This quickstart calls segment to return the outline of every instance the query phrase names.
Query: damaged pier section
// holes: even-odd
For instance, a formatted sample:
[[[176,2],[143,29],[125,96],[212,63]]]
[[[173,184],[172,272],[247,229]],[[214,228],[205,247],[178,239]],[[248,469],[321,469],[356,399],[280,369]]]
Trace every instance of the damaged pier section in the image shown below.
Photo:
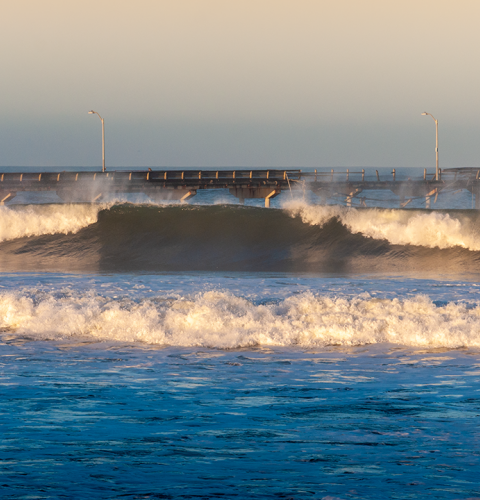
[[[353,199],[357,198],[362,206],[366,206],[367,199],[359,195],[366,192],[382,190],[391,192],[398,196],[400,209],[406,207],[411,201],[420,199],[424,200],[425,208],[431,208],[432,201],[436,202],[438,197],[443,193],[457,193],[467,189],[475,198],[475,208],[480,210],[480,169],[474,168],[452,168],[441,171],[437,181],[435,174],[427,174],[426,168],[423,172],[423,178],[407,178],[399,179],[398,173],[394,168],[389,176],[381,175],[376,170],[374,175],[366,176],[365,170],[357,171],[347,171],[340,172],[333,170],[329,172],[302,172],[301,177],[305,183],[305,187],[315,193],[320,199],[320,203],[324,204],[331,198],[342,198],[347,206],[352,206]]]
[[[34,173],[0,173],[0,204],[9,203],[20,191],[54,191],[64,202],[98,202],[107,196],[126,193],[143,193],[155,201],[175,200],[185,202],[197,194],[198,190],[213,189],[226,189],[242,203],[247,199],[264,199],[266,208],[270,206],[270,200],[286,190],[298,189],[309,190],[318,196],[323,205],[333,198],[342,200],[349,207],[354,199],[362,206],[366,206],[367,197],[363,193],[368,191],[387,190],[398,196],[400,207],[405,207],[414,199],[424,199],[426,209],[443,193],[467,190],[475,197],[475,208],[480,210],[480,169],[470,168],[440,170],[439,178],[424,171],[423,178],[400,179],[395,170],[383,178],[376,170],[374,175],[366,176],[365,170],[340,172],[332,170],[327,172],[303,172],[297,169],[279,170],[186,170],[110,171],[106,172],[74,171]]]
[[[0,173],[0,204],[11,201],[19,191],[53,191],[65,202],[97,202],[107,195],[126,193],[143,193],[154,201],[177,200],[184,202],[196,195],[197,191],[203,189],[227,189],[243,203],[245,199],[256,198],[264,198],[266,207],[270,207],[270,200],[289,187],[291,182],[300,180],[301,170],[151,170],[147,171],[121,171],[97,172],[79,171],[75,172],[17,173]]]

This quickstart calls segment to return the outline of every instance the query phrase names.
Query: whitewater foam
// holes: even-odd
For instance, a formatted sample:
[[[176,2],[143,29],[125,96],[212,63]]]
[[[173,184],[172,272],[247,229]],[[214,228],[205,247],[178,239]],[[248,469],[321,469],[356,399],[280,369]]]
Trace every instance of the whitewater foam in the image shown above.
[[[103,205],[87,204],[53,204],[51,205],[38,205],[18,206],[14,208],[10,208],[5,206],[0,206],[0,242],[19,238],[52,234],[62,234],[75,233],[83,228],[95,223],[98,219],[98,213],[107,206]]]
[[[451,303],[438,307],[425,294],[409,299],[376,299],[365,293],[353,298],[323,296],[306,292],[269,304],[258,304],[226,291],[210,291],[188,296],[160,297],[135,301],[128,298],[108,299],[93,292],[75,292],[71,290],[60,294],[31,291],[26,292],[5,292],[0,295],[0,330],[24,337],[47,340],[82,338],[92,341],[142,342],[161,345],[230,348],[254,346],[298,346],[305,347],[335,345],[351,346],[378,343],[393,343],[410,346],[455,347],[480,347],[480,308],[462,303]]]
[[[323,226],[334,217],[338,220],[353,233],[358,233],[374,239],[383,239],[394,245],[412,245],[444,249],[458,246],[469,250],[480,251],[480,235],[477,227],[467,218],[455,218],[449,214],[436,212],[425,213],[398,209],[367,209],[361,210],[339,206],[327,206],[309,205],[303,202],[293,201],[285,203],[284,208],[288,210],[292,216],[299,216],[303,222],[312,225]]]
[[[303,223],[323,227],[330,219],[336,219],[352,233],[358,233],[377,240],[385,240],[394,245],[411,245],[442,249],[460,247],[474,251],[480,251],[480,234],[478,224],[468,217],[433,211],[428,213],[415,211],[394,209],[364,209],[360,210],[337,205],[309,205],[301,201],[289,201],[284,204],[283,208],[294,217],[299,217]],[[107,204],[71,204],[29,205],[12,207],[0,206],[0,242],[12,239],[50,234],[63,234],[74,233],[98,221],[98,215],[101,210],[112,208],[117,202],[112,202]]]

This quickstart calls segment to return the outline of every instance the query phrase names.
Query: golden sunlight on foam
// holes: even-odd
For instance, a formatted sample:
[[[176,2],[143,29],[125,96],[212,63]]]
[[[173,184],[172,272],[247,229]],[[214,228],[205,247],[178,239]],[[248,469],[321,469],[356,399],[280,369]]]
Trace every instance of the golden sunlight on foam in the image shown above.
[[[189,298],[164,301],[146,300],[138,302],[126,299],[112,300],[90,293],[59,297],[43,294],[34,299],[18,293],[0,293],[0,330],[35,339],[72,340],[139,342],[164,345],[232,348],[259,345],[299,346],[308,347],[331,345],[351,346],[385,342],[411,346],[445,347],[480,346],[480,308],[469,308],[464,304],[451,303],[438,308],[428,297],[420,295],[410,299],[376,300],[365,294],[352,298],[320,296],[308,292],[293,296],[274,304],[258,305],[229,292],[203,292]]]
[[[426,213],[418,211],[375,209],[359,210],[342,206],[331,206],[308,205],[302,202],[288,202],[284,206],[292,215],[300,217],[305,224],[322,226],[332,218],[336,218],[353,233],[357,233],[376,239],[383,239],[394,245],[412,245],[444,249],[458,246],[473,251],[480,251],[480,236],[477,228],[466,218],[459,219],[445,213],[433,212]]]
[[[97,222],[98,214],[106,205],[82,204],[69,204],[67,205],[57,204],[51,205],[32,205],[13,208],[4,206],[0,207],[0,242],[19,238],[43,235],[46,234],[61,234],[76,233],[81,229]]]

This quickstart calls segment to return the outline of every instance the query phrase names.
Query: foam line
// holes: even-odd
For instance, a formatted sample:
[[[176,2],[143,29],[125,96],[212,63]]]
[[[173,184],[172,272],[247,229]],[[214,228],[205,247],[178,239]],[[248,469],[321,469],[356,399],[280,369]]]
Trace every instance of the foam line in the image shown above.
[[[426,296],[420,295],[410,299],[377,300],[365,293],[353,298],[339,298],[313,294],[308,292],[289,297],[275,304],[259,305],[228,292],[212,291],[190,296],[171,298],[160,297],[137,302],[130,299],[108,299],[94,293],[63,291],[61,295],[50,292],[38,292],[32,289],[26,292],[5,292],[0,295],[0,330],[13,334],[38,340],[84,339],[94,341],[142,342],[162,345],[231,348],[260,345],[295,346],[307,347],[333,345],[351,346],[378,343],[394,343],[409,346],[449,347],[480,347],[480,308],[451,303],[438,307]]]

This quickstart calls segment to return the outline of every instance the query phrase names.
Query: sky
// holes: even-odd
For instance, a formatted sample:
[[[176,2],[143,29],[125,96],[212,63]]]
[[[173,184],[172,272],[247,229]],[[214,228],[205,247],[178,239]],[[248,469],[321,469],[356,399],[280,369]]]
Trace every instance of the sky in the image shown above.
[[[270,167],[435,167],[435,124],[429,116],[420,116],[426,110],[439,120],[440,167],[479,166],[477,147],[480,129],[477,119],[480,103],[480,0],[81,0],[2,0],[0,11],[0,166],[101,166],[101,123],[97,116],[86,113],[93,108],[105,119],[107,169],[117,166],[143,167],[221,166]]]

